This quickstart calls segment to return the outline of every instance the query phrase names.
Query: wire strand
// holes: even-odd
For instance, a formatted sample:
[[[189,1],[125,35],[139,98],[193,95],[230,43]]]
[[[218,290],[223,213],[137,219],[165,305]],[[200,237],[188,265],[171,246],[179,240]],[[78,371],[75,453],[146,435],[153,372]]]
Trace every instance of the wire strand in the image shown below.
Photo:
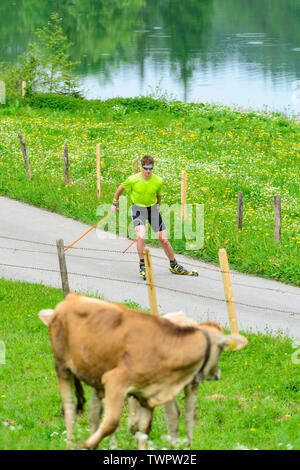
[[[266,306],[258,306],[246,303],[234,301],[230,301],[226,300],[194,293],[195,292],[188,292],[155,284],[154,283],[153,287],[170,291],[193,296],[206,299],[211,300],[228,303],[233,303],[237,305],[240,305],[258,309],[265,310],[273,311],[281,313],[286,313],[292,315],[300,315],[300,312],[294,312],[283,310],[278,309]],[[105,276],[100,276],[84,274],[80,273],[68,272],[68,275],[73,275],[83,277],[100,279],[112,281],[132,284],[141,285],[145,286],[147,284],[134,281],[112,278]],[[15,265],[0,263],[0,266],[15,268],[28,269],[57,273],[61,271],[47,268],[42,268],[31,266],[23,266]]]
[[[226,271],[222,271],[219,267],[214,268],[203,262],[202,263],[206,264],[205,266],[193,263],[187,262],[189,266],[204,270],[212,271],[218,273],[228,273],[232,276],[249,276],[249,273]],[[71,247],[69,252],[67,256],[75,256],[70,253],[73,250],[78,250],[98,252],[104,252],[118,254],[123,254],[123,251],[119,250],[114,250],[100,249],[85,247]],[[48,243],[22,239],[6,236],[1,236],[0,234],[0,238],[16,241],[34,244],[54,247],[57,248],[57,245]],[[269,288],[271,287],[265,287],[253,286],[254,288],[262,290],[279,291],[279,289]],[[165,260],[166,258],[162,256],[151,254],[152,258],[160,259]],[[269,280],[283,283],[282,280],[277,279],[273,278],[261,278],[263,279],[267,279]],[[233,282],[236,285],[253,288],[252,286],[245,284]],[[127,251],[126,254],[132,254],[136,256],[136,251]],[[292,282],[299,283],[299,280],[291,280]],[[22,250],[19,248],[10,248],[17,250]],[[101,257],[96,259],[101,260]],[[300,295],[300,294],[291,294],[294,295]],[[206,277],[208,279],[214,279]],[[290,293],[285,291],[283,292]]]

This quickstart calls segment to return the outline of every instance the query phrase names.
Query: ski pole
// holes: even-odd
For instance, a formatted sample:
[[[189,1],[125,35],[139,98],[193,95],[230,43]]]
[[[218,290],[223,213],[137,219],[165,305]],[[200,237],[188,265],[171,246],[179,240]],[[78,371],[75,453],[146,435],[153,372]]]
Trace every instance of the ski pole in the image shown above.
[[[133,241],[123,252],[123,255],[137,240],[137,238],[134,240]]]
[[[63,250],[66,251],[70,248],[77,242],[81,239],[87,234],[94,228],[98,225],[109,216],[113,213],[111,212],[109,213],[93,226],[86,232],[80,237],[77,239],[70,245],[66,248]]]
[[[130,245],[122,252],[124,254],[134,243],[138,240],[138,236],[136,239],[132,241]],[[146,229],[147,230],[150,226],[150,224],[149,224]]]

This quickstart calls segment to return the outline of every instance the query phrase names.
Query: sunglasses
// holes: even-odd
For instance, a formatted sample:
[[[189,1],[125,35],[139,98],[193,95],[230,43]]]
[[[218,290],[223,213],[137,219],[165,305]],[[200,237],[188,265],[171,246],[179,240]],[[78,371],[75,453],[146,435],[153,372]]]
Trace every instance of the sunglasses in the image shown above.
[[[146,169],[144,170],[149,170],[149,171],[153,170],[154,166],[150,167],[146,167],[142,165],[142,168]]]

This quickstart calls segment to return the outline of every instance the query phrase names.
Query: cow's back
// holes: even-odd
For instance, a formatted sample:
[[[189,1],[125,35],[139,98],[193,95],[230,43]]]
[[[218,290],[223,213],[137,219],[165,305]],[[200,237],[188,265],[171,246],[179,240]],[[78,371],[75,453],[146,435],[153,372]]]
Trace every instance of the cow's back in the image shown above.
[[[151,383],[153,376],[164,378],[166,370],[172,367],[184,367],[190,361],[190,357],[179,353],[179,349],[187,342],[192,353],[191,336],[198,335],[202,336],[198,329],[191,327],[179,327],[167,320],[148,314],[131,310],[121,305],[84,297],[74,294],[70,294],[56,308],[49,325],[56,366],[61,374],[70,369],[76,376],[90,385],[100,386],[102,375],[109,370],[121,365],[127,368],[128,380],[132,379],[134,383],[144,382],[146,376]]]
[[[115,367],[122,356],[124,345],[124,323],[123,319],[124,313],[119,306],[95,299],[91,299],[73,294],[69,294],[64,301],[57,305],[49,325],[49,329],[56,366],[60,374],[67,373],[69,368],[76,376],[91,385],[95,385],[106,371]]]

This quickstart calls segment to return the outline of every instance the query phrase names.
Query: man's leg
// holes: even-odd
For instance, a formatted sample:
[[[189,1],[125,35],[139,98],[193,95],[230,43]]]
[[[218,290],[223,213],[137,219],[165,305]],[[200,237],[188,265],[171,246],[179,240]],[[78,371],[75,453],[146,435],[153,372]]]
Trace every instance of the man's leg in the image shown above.
[[[163,230],[156,233],[160,242],[163,248],[166,255],[169,259],[170,261],[174,261],[175,259],[175,255],[172,247],[168,239],[166,230]]]
[[[177,263],[173,249],[168,239],[166,230],[162,230],[156,233],[160,242],[163,248],[165,253],[169,259],[170,263],[170,267],[169,268],[172,273],[177,274],[187,274],[189,273],[184,267]]]
[[[145,225],[139,225],[135,227],[135,230],[137,234],[137,250],[140,260],[143,260],[144,258],[145,239],[146,237],[146,229]]]
[[[154,231],[155,231],[167,257],[169,258],[170,262],[175,260],[175,257],[173,249],[168,239],[166,228],[159,211],[159,206],[156,204],[148,208],[148,219],[151,226]]]
[[[135,228],[137,235],[137,250],[139,258],[139,273],[142,277],[145,281],[146,279],[146,270],[144,256],[145,241],[146,233],[146,229],[145,225],[139,225],[135,227]]]
[[[135,230],[137,234],[137,250],[139,258],[139,272],[142,277],[145,281],[146,278],[146,274],[144,257],[144,253],[146,233],[146,226],[145,228],[146,221],[147,209],[142,207],[136,206],[134,203],[131,208],[132,214],[132,219]]]
[[[173,249],[168,239],[166,228],[163,221],[157,205],[151,207],[150,215],[148,212],[148,217],[151,225],[153,229],[156,233],[166,255],[169,259],[170,263],[170,270],[173,272],[179,268],[184,271],[184,268],[177,263]]]

